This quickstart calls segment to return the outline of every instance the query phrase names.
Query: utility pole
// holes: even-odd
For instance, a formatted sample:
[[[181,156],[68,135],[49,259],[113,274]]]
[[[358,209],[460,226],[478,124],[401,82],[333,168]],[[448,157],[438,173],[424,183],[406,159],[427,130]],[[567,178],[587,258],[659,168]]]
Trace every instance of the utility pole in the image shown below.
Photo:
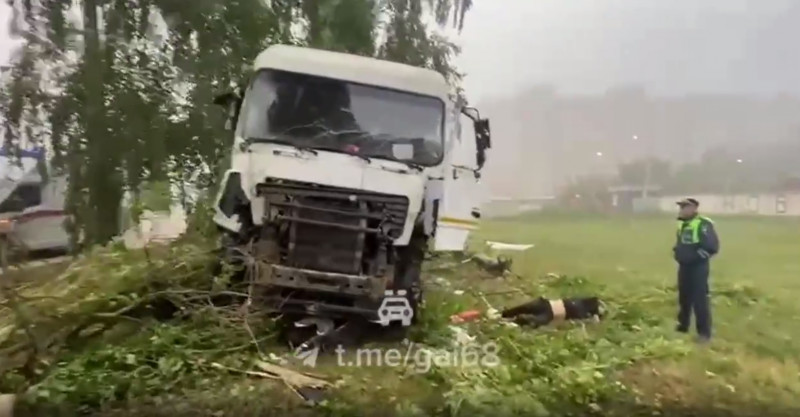
[[[652,159],[648,156],[646,161],[645,170],[645,175],[643,187],[642,192],[642,197],[643,199],[648,197],[648,189],[650,184],[651,178],[652,163]]]
[[[652,168],[652,159],[649,150],[649,146],[645,143],[645,172],[644,179],[641,196],[644,199],[648,197],[648,191],[650,184],[651,180]],[[633,135],[632,139],[635,141],[639,141],[639,135]]]
[[[735,160],[736,164],[736,165],[733,165],[734,169],[734,172],[730,173],[727,177],[725,189],[725,195],[728,196],[731,194],[731,187],[733,179],[734,176],[738,176],[738,172],[739,174],[740,170],[736,169],[737,165],[744,163],[742,162],[744,161],[740,158]]]

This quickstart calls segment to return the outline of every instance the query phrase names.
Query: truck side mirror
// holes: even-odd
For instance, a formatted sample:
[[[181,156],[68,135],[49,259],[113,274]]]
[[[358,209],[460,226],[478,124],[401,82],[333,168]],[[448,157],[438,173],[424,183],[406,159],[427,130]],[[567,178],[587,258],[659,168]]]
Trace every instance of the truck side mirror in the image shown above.
[[[213,104],[221,106],[225,108],[227,112],[227,118],[225,124],[225,129],[231,131],[235,130],[238,120],[239,114],[243,100],[242,98],[241,89],[236,89],[236,90],[221,94],[214,97]]]
[[[489,119],[476,119],[474,122],[474,127],[476,138],[476,145],[477,153],[476,157],[478,170],[482,169],[486,160],[486,149],[491,149],[491,137]]]
[[[491,148],[491,137],[489,120],[485,118],[481,118],[478,110],[473,107],[465,107],[461,109],[462,113],[473,121],[476,138],[476,156],[477,168],[476,173],[483,168],[486,160],[486,149]]]

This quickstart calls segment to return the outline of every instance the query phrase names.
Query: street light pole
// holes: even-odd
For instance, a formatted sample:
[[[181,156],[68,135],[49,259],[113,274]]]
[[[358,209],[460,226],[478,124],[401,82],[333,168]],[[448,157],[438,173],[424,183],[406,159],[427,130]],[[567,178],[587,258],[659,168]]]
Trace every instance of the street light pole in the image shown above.
[[[602,160],[604,155],[602,151],[599,151],[595,152],[595,157],[594,168],[597,172],[598,177],[602,177],[604,175],[603,162]]]
[[[729,175],[727,175],[727,178],[725,190],[725,194],[726,196],[730,195],[732,182],[732,178],[734,173],[729,173]],[[742,164],[743,160],[740,158],[735,160],[736,164]],[[739,170],[734,170],[735,174],[739,172]]]
[[[649,150],[645,144],[646,149],[645,154],[645,170],[644,181],[641,195],[643,199],[648,198],[648,191],[651,180],[652,168],[652,160]],[[633,135],[632,139],[635,141],[639,141],[639,135]]]

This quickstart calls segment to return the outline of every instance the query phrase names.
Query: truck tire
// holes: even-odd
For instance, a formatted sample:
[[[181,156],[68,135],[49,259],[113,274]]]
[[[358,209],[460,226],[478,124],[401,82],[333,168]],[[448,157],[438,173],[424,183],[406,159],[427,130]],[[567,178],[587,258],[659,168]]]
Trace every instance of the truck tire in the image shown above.
[[[422,237],[416,237],[411,240],[408,245],[400,250],[398,261],[395,272],[394,290],[406,290],[406,295],[413,311],[412,324],[417,323],[423,300],[423,289],[421,281],[422,267],[427,245],[427,240]]]
[[[9,262],[9,254],[10,246],[8,243],[8,238],[3,234],[0,238],[0,267],[4,273],[10,265]]]

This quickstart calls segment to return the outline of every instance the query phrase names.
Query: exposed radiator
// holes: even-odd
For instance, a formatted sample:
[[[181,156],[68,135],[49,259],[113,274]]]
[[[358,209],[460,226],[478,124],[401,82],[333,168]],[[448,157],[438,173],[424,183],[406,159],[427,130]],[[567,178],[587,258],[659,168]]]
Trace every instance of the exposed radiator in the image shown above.
[[[406,197],[282,180],[268,180],[256,187],[260,196],[264,196],[266,201],[265,214],[267,222],[280,224],[287,235],[283,237],[284,263],[291,267],[349,274],[362,274],[377,254],[376,243],[398,237],[402,234],[408,209],[408,201]]]

